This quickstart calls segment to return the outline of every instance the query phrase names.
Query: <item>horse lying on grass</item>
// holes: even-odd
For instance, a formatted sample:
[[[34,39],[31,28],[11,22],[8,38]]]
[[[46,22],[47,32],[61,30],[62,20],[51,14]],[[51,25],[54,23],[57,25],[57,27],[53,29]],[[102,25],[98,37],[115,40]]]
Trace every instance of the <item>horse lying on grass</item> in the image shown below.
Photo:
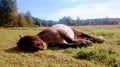
[[[66,25],[60,24],[55,24],[57,25],[53,25],[52,27],[45,29],[41,32],[34,36],[27,36],[21,37],[21,38],[17,43],[17,47],[18,45],[19,49],[27,51],[31,51],[44,50],[51,46],[59,46],[64,48],[71,47],[77,47],[77,46],[81,47],[86,46],[90,46],[94,43],[103,43],[104,41],[104,40],[101,36],[97,37],[94,37],[86,34],[80,31],[79,31],[76,29],[72,27],[70,27]]]

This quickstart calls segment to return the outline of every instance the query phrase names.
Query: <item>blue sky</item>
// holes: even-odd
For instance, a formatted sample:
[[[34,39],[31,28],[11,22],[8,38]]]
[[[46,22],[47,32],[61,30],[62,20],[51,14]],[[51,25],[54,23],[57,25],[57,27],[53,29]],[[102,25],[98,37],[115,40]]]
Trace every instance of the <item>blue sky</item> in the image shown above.
[[[58,20],[65,16],[69,16],[74,19],[76,19],[78,17],[82,18],[80,19],[85,19],[100,18],[110,17],[113,18],[117,18],[119,17],[120,19],[120,0],[17,0],[18,12],[23,13],[24,13],[28,11],[30,11],[32,15],[32,16],[37,17],[42,19],[51,20]]]

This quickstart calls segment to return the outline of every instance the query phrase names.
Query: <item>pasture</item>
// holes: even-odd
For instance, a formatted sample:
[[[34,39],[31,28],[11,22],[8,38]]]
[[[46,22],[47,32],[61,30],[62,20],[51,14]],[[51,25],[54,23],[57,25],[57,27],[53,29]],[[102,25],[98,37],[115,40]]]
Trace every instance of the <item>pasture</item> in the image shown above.
[[[88,47],[76,48],[71,48],[63,49],[56,47],[49,49],[32,53],[33,52],[27,52],[19,50],[16,46],[16,44],[20,37],[18,36],[20,35],[24,35],[22,36],[29,35],[35,35],[43,29],[45,28],[0,28],[0,67],[120,67],[120,25],[106,25],[102,26],[102,25],[100,26],[75,26],[75,27],[84,32],[93,36],[102,36],[105,38],[105,42],[102,44],[97,44],[97,43],[92,46]]]

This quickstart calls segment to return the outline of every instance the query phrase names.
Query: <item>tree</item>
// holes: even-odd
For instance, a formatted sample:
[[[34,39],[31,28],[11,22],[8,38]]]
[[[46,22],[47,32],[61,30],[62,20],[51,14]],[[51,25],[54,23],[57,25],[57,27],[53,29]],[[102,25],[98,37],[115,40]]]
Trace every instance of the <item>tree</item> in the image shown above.
[[[19,14],[18,22],[18,26],[23,27],[29,26],[28,25],[28,24],[23,14]]]
[[[35,23],[33,17],[32,17],[30,12],[29,11],[25,13],[25,17],[27,21],[29,26],[32,27],[36,26],[35,25]]]
[[[84,21],[83,23],[83,19],[82,21],[78,16],[77,19],[75,21],[75,25],[83,25]]]
[[[43,22],[41,19],[33,17],[35,24],[35,25],[40,26],[42,26],[42,22]]]
[[[17,11],[17,7],[16,0],[0,0],[0,26],[8,26],[6,27],[12,26],[16,26],[17,22],[18,15]]]
[[[67,17],[67,19],[68,25],[73,26],[74,25],[74,21],[71,17]]]
[[[69,25],[73,26],[74,24],[74,20],[70,17],[64,17],[58,21],[60,22],[58,23]]]

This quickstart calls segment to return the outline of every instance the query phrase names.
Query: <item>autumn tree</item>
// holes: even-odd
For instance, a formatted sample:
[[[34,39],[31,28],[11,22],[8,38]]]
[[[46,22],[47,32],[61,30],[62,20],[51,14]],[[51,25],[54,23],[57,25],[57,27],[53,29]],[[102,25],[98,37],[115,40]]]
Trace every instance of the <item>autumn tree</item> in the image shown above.
[[[25,17],[27,21],[29,26],[32,27],[36,26],[35,25],[34,19],[33,18],[30,12],[29,11],[25,13]]]
[[[17,8],[16,0],[0,0],[0,26],[8,26],[6,27],[16,26],[18,17]]]
[[[24,16],[24,14],[19,14],[18,23],[19,28],[20,27],[24,27],[28,26],[28,24]]]

